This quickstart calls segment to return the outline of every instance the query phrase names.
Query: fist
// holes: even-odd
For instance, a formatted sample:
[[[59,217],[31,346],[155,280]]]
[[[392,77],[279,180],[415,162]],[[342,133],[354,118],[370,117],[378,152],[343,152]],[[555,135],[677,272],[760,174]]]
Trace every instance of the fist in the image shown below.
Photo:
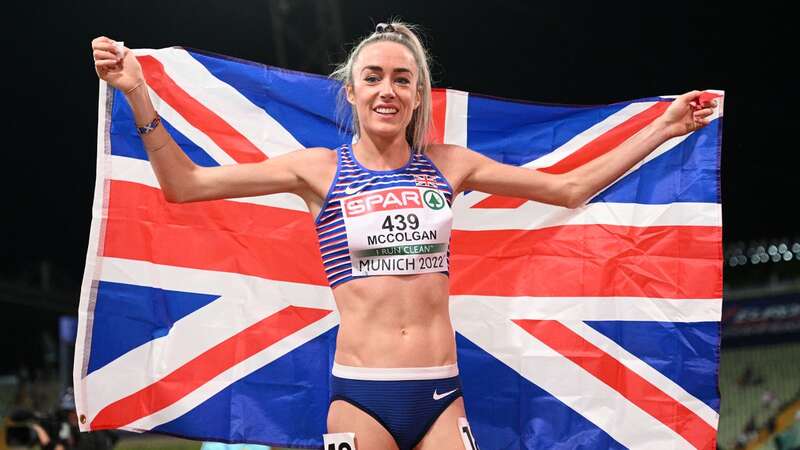
[[[716,109],[719,104],[719,102],[715,95],[695,90],[684,94],[674,99],[666,111],[658,119],[660,123],[665,129],[669,137],[677,137],[702,128],[709,124]]]
[[[139,83],[144,81],[143,73],[140,65],[138,61],[131,51],[126,47],[122,46],[118,47],[115,41],[105,36],[101,36],[92,40],[91,43],[95,69],[99,78],[105,81],[113,87],[124,92],[136,87]]]

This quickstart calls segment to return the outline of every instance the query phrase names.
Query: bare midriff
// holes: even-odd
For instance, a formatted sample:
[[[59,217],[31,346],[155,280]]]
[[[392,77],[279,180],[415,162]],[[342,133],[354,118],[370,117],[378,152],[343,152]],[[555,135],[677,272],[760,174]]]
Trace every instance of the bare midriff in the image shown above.
[[[333,292],[340,315],[340,327],[338,332],[335,361],[342,365],[377,368],[408,367],[429,367],[453,364],[457,361],[454,334],[449,313],[449,278],[444,273],[426,273],[428,274],[374,276],[349,281],[335,288]]]

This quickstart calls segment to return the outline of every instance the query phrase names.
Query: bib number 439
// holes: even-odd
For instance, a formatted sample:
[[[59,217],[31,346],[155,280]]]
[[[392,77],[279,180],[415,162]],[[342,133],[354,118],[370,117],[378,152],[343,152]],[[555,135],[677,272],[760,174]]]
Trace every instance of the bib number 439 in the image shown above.
[[[415,230],[419,228],[419,220],[416,214],[411,213],[406,215],[402,214],[388,215],[384,220],[381,228],[393,232],[396,228],[399,232],[408,229]]]

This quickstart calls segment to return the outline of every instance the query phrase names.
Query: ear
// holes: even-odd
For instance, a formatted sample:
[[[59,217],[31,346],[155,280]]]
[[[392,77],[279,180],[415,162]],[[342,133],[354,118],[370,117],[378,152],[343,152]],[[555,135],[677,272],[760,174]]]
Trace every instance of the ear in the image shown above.
[[[419,106],[421,103],[421,89],[417,89],[416,91],[415,100],[415,104],[414,109],[416,110]]]
[[[346,87],[346,96],[347,100],[351,105],[355,105],[355,101],[352,84],[348,84]]]

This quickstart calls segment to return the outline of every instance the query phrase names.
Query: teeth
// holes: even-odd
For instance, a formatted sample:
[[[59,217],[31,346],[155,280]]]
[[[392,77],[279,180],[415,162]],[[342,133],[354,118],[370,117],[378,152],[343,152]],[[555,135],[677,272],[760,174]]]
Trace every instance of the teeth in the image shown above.
[[[391,108],[375,108],[376,112],[384,114],[389,114],[398,112],[397,111],[397,109]]]

